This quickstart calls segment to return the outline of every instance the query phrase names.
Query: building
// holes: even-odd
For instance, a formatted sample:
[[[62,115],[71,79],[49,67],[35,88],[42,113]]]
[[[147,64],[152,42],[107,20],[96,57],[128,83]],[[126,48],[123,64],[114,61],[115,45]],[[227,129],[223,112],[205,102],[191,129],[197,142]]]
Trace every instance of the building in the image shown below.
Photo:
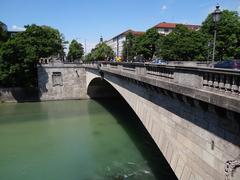
[[[162,22],[158,24],[153,27],[154,28],[156,28],[160,34],[167,35],[173,31],[173,29],[175,29],[178,24],[176,23],[172,23]],[[201,26],[199,25],[181,24],[192,30],[199,30]]]
[[[131,30],[124,31],[126,32],[121,33],[118,35],[107,41],[106,40],[106,44],[112,48],[114,52],[116,57],[122,57],[122,53],[124,41],[126,40],[126,37],[128,33],[131,33],[136,36],[143,35],[144,33],[145,32],[135,31],[134,31],[130,29]]]
[[[11,37],[13,37],[17,34],[22,32],[24,31],[7,31],[9,39]]]

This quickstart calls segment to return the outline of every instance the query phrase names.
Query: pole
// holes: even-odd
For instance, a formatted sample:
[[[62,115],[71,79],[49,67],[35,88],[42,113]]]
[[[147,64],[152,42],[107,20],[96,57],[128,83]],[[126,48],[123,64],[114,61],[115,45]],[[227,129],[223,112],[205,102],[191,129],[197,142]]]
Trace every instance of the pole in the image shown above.
[[[126,51],[127,49],[127,58],[126,56],[127,60],[128,63],[128,40],[126,40],[126,44],[127,48]]]
[[[84,42],[85,50],[85,56],[87,53],[87,45],[86,38]]]
[[[215,28],[214,33],[214,37],[213,48],[212,61],[212,67],[214,67],[215,53],[216,39],[216,34],[217,32]]]

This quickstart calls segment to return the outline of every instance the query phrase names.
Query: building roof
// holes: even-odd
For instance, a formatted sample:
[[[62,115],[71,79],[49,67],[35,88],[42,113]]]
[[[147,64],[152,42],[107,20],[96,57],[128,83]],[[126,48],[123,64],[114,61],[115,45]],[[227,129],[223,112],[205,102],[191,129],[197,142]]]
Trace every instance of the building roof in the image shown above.
[[[142,35],[146,32],[139,31],[135,31],[130,29],[128,30],[123,32],[113,37],[112,39],[114,39],[122,35],[127,35],[128,33],[132,33],[132,34],[137,36]]]
[[[154,26],[154,28],[175,28],[176,27],[176,23],[170,23],[162,22]]]
[[[167,28],[172,29],[176,28],[176,25],[180,25],[180,24],[185,26],[190,29],[195,30],[199,29],[201,26],[199,25],[183,24],[179,23],[172,23],[162,22],[158,24],[153,27],[154,28],[158,28],[156,29],[161,28]]]

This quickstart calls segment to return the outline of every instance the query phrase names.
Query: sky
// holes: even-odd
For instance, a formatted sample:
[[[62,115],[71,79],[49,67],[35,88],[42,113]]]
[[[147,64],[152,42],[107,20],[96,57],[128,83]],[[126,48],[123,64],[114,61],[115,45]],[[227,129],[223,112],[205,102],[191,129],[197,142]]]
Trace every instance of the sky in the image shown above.
[[[64,34],[66,40],[71,41],[72,39],[76,39],[84,45],[86,41],[87,48],[87,52],[98,43],[101,35],[105,41],[115,36],[129,29],[140,31],[145,31],[148,29],[161,22],[168,22],[192,24],[201,24],[207,16],[210,13],[214,10],[216,5],[219,4],[221,9],[226,9],[240,12],[240,0],[0,0],[0,21],[4,22],[8,27],[9,30],[22,30],[24,26],[28,24],[47,25],[57,29]]]

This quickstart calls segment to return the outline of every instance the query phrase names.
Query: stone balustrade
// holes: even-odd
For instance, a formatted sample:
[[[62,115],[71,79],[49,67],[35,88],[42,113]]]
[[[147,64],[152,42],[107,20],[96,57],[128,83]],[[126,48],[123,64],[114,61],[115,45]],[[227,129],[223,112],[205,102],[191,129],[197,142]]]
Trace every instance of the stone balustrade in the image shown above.
[[[207,72],[203,72],[203,87],[210,90],[219,92],[224,93],[226,93],[234,95],[240,94],[240,71],[205,71]]]
[[[117,69],[115,70],[130,72],[128,73],[133,73],[140,76],[147,76],[152,78],[161,79],[172,80],[173,82],[197,88],[203,88],[203,89],[220,93],[227,93],[230,95],[240,95],[240,71],[238,70],[215,69],[202,67],[191,67],[177,66],[157,65],[137,63],[116,63],[102,62],[101,65],[104,68]],[[95,66],[92,63],[91,66]]]
[[[240,70],[223,69],[203,67],[164,65],[147,64],[139,63],[124,63],[102,62],[98,62],[98,64],[83,64],[87,68],[100,69],[100,70],[118,75],[132,79],[139,82],[148,84],[177,93],[212,104],[237,112],[240,112],[239,106],[240,104]]]

